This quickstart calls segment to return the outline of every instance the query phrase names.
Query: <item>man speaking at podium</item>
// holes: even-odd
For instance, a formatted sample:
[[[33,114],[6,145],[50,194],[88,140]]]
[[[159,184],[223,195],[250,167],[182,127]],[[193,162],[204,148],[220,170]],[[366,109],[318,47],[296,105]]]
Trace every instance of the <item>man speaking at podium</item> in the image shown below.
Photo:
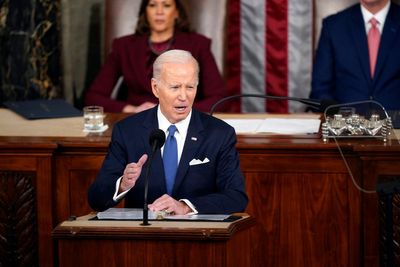
[[[96,179],[89,189],[88,196],[89,204],[94,210],[101,211],[114,206],[124,198],[126,208],[144,208],[145,171],[146,165],[151,161],[152,147],[149,143],[149,137],[155,129],[161,129],[166,135],[165,145],[155,152],[148,181],[148,206],[150,211],[163,211],[179,215],[194,213],[215,214],[228,214],[245,210],[248,200],[245,190],[243,175],[240,170],[239,157],[235,147],[236,137],[234,129],[223,121],[191,108],[196,95],[199,78],[199,65],[189,52],[181,50],[170,50],[160,55],[153,64],[152,92],[159,99],[159,104],[153,108],[131,116],[119,122],[114,126],[109,150]]]

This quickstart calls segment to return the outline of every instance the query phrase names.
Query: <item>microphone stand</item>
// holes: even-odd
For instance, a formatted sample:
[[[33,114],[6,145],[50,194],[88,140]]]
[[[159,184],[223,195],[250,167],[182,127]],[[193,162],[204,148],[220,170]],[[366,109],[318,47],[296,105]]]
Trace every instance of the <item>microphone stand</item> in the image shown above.
[[[143,221],[141,224],[142,226],[146,226],[151,225],[148,221],[148,206],[147,202],[148,194],[148,188],[149,176],[151,167],[153,160],[154,155],[157,147],[157,142],[156,140],[153,144],[152,148],[152,152],[150,156],[146,170],[145,177],[144,199],[143,217]]]

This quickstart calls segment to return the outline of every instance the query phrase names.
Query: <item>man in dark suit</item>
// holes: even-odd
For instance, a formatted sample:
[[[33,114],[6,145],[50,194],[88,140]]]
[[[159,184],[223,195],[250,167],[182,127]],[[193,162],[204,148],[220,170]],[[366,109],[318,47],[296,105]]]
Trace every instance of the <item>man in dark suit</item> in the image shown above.
[[[230,213],[244,211],[248,201],[245,191],[244,180],[240,167],[238,154],[235,147],[236,143],[236,137],[234,129],[223,121],[192,109],[197,90],[199,67],[197,62],[189,52],[181,50],[170,50],[160,55],[156,60],[153,67],[153,76],[151,83],[153,93],[159,100],[158,106],[127,118],[117,123],[114,127],[108,154],[95,181],[90,187],[88,197],[89,203],[92,208],[100,211],[116,205],[121,199],[125,198],[125,207],[143,208],[144,198],[144,168],[151,150],[149,143],[149,136],[154,129],[160,128],[168,135],[166,144],[154,155],[149,183],[148,198],[150,211],[165,211],[176,214],[201,213]],[[174,140],[175,148],[175,156],[166,155],[172,149],[166,148],[170,138]],[[166,174],[171,173],[171,167],[174,173],[171,178],[166,179]],[[176,164],[165,162],[175,157]]]
[[[388,0],[360,0],[360,4],[357,4],[324,19],[312,76],[312,91],[310,97],[318,99],[331,99],[341,103],[345,103],[372,99],[378,101],[387,109],[400,109],[400,7]]]

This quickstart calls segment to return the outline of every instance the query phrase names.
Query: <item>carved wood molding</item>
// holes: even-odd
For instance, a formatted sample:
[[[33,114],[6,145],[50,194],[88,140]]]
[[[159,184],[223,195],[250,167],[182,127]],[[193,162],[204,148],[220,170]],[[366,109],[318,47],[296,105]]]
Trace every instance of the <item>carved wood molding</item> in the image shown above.
[[[400,210],[400,176],[382,175],[378,177],[379,212],[379,233],[380,266],[399,266],[400,262]]]
[[[35,191],[33,185],[34,177],[34,173],[24,172],[4,171],[0,171],[0,266],[38,266],[38,239],[36,213],[36,200]]]

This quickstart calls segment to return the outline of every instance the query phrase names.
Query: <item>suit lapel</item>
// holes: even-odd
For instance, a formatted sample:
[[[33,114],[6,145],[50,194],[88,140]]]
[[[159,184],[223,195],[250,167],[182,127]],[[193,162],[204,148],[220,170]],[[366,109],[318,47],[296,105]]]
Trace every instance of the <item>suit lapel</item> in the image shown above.
[[[173,191],[174,192],[177,190],[184,179],[189,167],[189,163],[194,157],[198,149],[203,142],[204,138],[201,132],[203,131],[203,125],[200,119],[199,113],[193,109],[192,113],[192,117],[189,125],[184,147],[179,164],[175,180]]]
[[[369,62],[368,43],[365,29],[364,22],[361,11],[360,5],[356,5],[353,9],[351,13],[351,21],[350,25],[354,42],[356,46],[355,48],[355,52],[358,56],[360,62],[361,68],[365,76],[367,81],[371,82],[370,67]]]
[[[142,136],[143,142],[148,145],[146,145],[147,151],[145,152],[149,153],[151,152],[151,148],[149,144],[149,137],[152,131],[156,129],[158,129],[157,110],[157,106],[149,110],[144,121],[143,120],[144,133]]]
[[[149,158],[152,152],[149,142],[149,137],[152,131],[159,128],[158,124],[157,113],[157,106],[150,110],[145,119],[143,123],[144,131],[145,134],[142,137],[143,141],[146,145],[146,152]],[[164,184],[164,190],[166,191],[165,177],[164,172],[163,163],[161,155],[161,151],[159,148],[154,155],[152,164],[151,169],[152,175],[149,176],[153,177],[150,179],[155,179],[159,180],[158,184]],[[151,183],[151,181],[148,182]]]
[[[398,7],[393,4],[391,4],[385,23],[381,37],[376,66],[375,77],[374,81],[376,81],[379,76],[382,72],[383,66],[384,68],[384,63],[392,49],[399,49],[394,47],[396,38],[398,35],[400,24],[400,13]]]

